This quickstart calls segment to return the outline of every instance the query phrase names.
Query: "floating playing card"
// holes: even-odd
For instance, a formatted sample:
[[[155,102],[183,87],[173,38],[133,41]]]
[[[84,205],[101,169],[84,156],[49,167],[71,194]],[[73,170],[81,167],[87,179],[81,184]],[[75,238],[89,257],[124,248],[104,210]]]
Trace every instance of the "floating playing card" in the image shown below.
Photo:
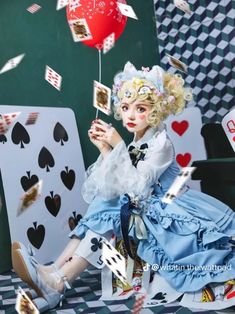
[[[31,301],[27,295],[21,287],[18,287],[18,290],[16,304],[15,308],[18,314],[38,314],[40,313],[38,309],[36,308],[35,304]]]
[[[63,8],[69,4],[69,0],[58,0],[57,3],[56,11],[57,10],[59,10]]]
[[[42,180],[41,180],[34,185],[22,196],[20,204],[17,211],[17,216],[21,215],[24,211],[30,207],[39,197],[41,193],[42,187]]]
[[[61,87],[62,77],[56,72],[54,70],[48,66],[46,66],[45,79],[47,81],[54,87],[58,90],[60,91]]]
[[[178,59],[168,54],[166,54],[168,58],[168,61],[170,64],[171,65],[175,68],[187,74],[188,72],[188,70],[186,64],[182,62]]]
[[[0,75],[1,74],[7,71],[11,70],[16,67],[18,66],[18,65],[24,57],[25,55],[26,54],[22,54],[9,60],[7,62],[0,71]]]
[[[223,117],[222,122],[222,126],[231,145],[235,153],[235,109],[233,109],[227,114]]]
[[[0,114],[0,135],[5,134],[10,128],[15,120],[17,119],[21,112],[13,112],[15,113]]]
[[[182,189],[187,181],[188,180],[189,180],[191,175],[196,168],[194,167],[183,167],[177,177],[175,179],[173,183],[162,199],[163,202],[169,204],[179,195],[182,190]]]
[[[190,9],[190,7],[188,3],[184,0],[174,0],[174,2],[175,6],[184,12],[190,14],[192,13]]]
[[[109,36],[104,39],[103,44],[103,51],[104,55],[106,53],[114,47],[115,41],[115,33],[111,33]]]
[[[80,1],[82,0],[69,0],[69,11],[75,11],[77,7],[81,6],[81,5]]]
[[[73,39],[75,42],[79,42],[92,39],[92,36],[89,28],[85,18],[78,18],[80,19],[72,20],[69,23],[70,28],[72,33]]]
[[[25,125],[30,125],[35,124],[39,114],[39,112],[33,112],[29,114],[26,122]]]
[[[112,114],[111,113],[111,89],[108,87],[94,80],[93,102],[93,106],[104,113],[108,115]]]
[[[121,13],[126,16],[134,19],[138,19],[138,18],[135,13],[133,9],[130,5],[127,5],[123,3],[117,2],[118,7]]]
[[[37,12],[37,11],[41,9],[41,6],[35,3],[36,4],[34,4],[27,8],[27,11],[33,14]]]
[[[102,259],[103,261],[112,271],[124,284],[127,284],[127,279],[125,265],[125,259],[109,242],[103,239],[102,244],[103,249],[102,254]]]

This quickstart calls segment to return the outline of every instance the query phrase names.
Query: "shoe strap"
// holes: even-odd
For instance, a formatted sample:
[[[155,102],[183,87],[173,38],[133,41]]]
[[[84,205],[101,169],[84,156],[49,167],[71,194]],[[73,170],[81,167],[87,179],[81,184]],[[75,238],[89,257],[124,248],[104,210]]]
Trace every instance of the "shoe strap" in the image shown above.
[[[71,289],[71,285],[69,284],[67,276],[63,274],[63,273],[58,267],[56,264],[53,264],[53,267],[58,276],[63,280],[64,284],[67,289]]]

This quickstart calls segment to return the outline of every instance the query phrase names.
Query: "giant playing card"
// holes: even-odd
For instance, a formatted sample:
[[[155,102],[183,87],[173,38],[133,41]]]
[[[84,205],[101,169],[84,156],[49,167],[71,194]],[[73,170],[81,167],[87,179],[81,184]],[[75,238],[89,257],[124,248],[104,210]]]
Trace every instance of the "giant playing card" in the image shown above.
[[[56,258],[67,243],[70,230],[68,222],[74,212],[83,216],[87,207],[81,196],[81,187],[84,177],[84,165],[74,112],[68,108],[27,107],[19,106],[0,106],[0,113],[21,111],[21,114],[6,135],[4,143],[0,141],[1,158],[0,163],[4,191],[12,241],[20,241],[26,245],[31,244],[37,251],[37,256],[41,262],[48,262]],[[17,210],[26,192],[42,179],[42,187],[39,196],[17,217]],[[33,124],[26,124],[31,112],[38,112],[37,119]]]
[[[180,114],[175,116],[171,116],[166,120],[167,132],[173,143],[175,150],[176,160],[180,167],[189,167],[193,161],[198,160],[202,160],[206,159],[206,153],[203,138],[200,133],[201,131],[202,123],[200,110],[197,108],[187,108]],[[200,189],[199,181],[194,181],[190,180],[187,184],[196,189]]]

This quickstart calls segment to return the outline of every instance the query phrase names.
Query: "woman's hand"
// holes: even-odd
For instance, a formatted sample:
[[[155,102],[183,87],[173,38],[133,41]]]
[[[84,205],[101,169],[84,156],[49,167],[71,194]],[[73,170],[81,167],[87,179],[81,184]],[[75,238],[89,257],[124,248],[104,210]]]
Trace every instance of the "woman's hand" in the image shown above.
[[[92,126],[88,131],[88,135],[90,140],[99,150],[102,155],[103,156],[109,152],[112,148],[109,144],[102,140],[96,138],[98,137],[94,134],[94,129]]]
[[[122,138],[116,130],[112,125],[108,124],[103,121],[99,119],[96,119],[92,124],[91,131],[92,129],[93,135],[95,135],[97,140],[103,141],[113,148],[117,145],[122,141]]]

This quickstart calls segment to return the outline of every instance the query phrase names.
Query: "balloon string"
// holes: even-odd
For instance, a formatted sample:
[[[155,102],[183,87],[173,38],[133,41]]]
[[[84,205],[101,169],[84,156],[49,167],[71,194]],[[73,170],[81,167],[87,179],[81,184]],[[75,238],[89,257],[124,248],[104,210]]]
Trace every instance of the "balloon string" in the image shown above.
[[[98,49],[99,61],[99,83],[101,83],[101,82],[102,76],[101,78],[102,72],[102,64],[101,60],[102,62],[101,57],[101,49]],[[98,117],[99,110],[97,108],[96,113],[96,120]]]

